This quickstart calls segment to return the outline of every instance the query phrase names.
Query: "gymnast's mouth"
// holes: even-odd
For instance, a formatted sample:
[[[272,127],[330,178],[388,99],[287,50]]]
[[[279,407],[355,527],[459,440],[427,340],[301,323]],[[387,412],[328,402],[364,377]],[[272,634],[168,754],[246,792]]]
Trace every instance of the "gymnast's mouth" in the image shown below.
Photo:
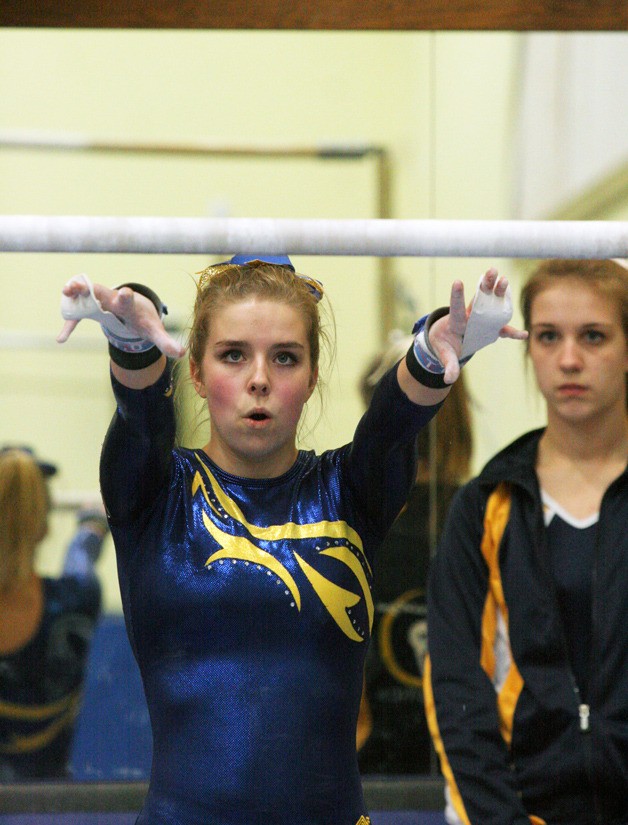
[[[249,420],[259,422],[264,421],[270,419],[270,416],[266,412],[262,411],[254,411],[249,413],[245,417]]]

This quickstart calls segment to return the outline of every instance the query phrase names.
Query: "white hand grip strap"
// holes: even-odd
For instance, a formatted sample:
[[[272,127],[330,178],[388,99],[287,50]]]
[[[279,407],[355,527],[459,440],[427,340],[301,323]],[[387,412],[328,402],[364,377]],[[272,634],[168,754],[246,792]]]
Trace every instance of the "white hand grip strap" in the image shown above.
[[[155,346],[152,342],[138,336],[137,333],[128,328],[123,321],[114,314],[103,309],[94,293],[92,284],[87,275],[82,274],[71,280],[81,280],[89,289],[89,295],[70,296],[62,295],[61,302],[61,313],[63,318],[67,320],[80,320],[89,319],[97,321],[100,325],[106,337],[113,346],[125,352],[136,353],[144,352]]]
[[[463,338],[460,360],[467,359],[480,349],[492,343],[498,339],[500,330],[511,320],[513,312],[512,299],[510,285],[503,296],[496,296],[493,290],[487,294],[478,287],[475,295]]]

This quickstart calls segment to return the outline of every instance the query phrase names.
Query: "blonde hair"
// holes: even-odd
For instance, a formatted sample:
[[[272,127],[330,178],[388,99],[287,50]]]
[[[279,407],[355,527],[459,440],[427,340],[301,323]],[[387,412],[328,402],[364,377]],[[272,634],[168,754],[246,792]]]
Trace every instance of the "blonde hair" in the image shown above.
[[[470,404],[463,371],[452,387],[442,407],[435,418],[418,433],[417,440],[419,455],[418,477],[422,479],[433,474],[437,481],[456,485],[466,480],[469,474],[473,447],[473,441]],[[413,341],[412,336],[405,335],[398,330],[393,330],[389,335],[389,345],[370,362],[360,381],[360,390],[365,407],[370,403],[376,384],[385,373],[403,358]],[[435,434],[435,468],[429,467],[431,433]]]
[[[36,546],[45,537],[48,527],[48,515],[50,503],[47,485],[42,472],[33,457],[23,450],[11,449],[0,454],[0,591],[6,591],[16,583],[26,580],[32,571]]]
[[[628,270],[624,264],[612,259],[573,260],[569,259],[552,259],[543,262],[536,268],[523,287],[520,298],[520,306],[525,328],[530,331],[533,303],[537,296],[547,289],[564,280],[576,280],[614,303],[618,308],[625,340],[628,348]],[[627,374],[626,391],[626,403],[628,409],[628,376]],[[529,350],[529,338],[526,346]]]

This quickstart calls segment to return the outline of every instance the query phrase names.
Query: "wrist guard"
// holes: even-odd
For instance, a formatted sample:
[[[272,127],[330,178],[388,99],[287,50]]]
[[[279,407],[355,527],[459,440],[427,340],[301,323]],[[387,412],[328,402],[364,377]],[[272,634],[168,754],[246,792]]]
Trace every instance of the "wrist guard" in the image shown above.
[[[161,351],[150,341],[138,337],[130,338],[121,336],[118,330],[114,330],[101,324],[103,331],[109,342],[109,354],[112,361],[122,368],[132,370],[142,369],[156,362],[161,356]],[[155,307],[161,319],[167,312],[167,308],[161,301],[155,292],[147,286],[133,282],[119,285],[116,289],[127,287],[149,299]],[[119,322],[118,316],[112,316]]]
[[[442,307],[432,312],[429,316],[425,316],[416,323],[412,331],[415,336],[414,342],[407,352],[406,359],[406,365],[411,375],[421,384],[433,389],[444,389],[450,387],[445,382],[443,377],[445,369],[429,343],[429,328],[435,321],[449,313],[449,307]]]
[[[76,320],[91,319],[97,321],[109,343],[109,355],[114,362],[125,369],[142,369],[157,361],[162,354],[152,341],[142,338],[128,328],[125,322],[113,313],[102,309],[101,304],[95,296],[91,282],[84,273],[81,277],[89,289],[89,295],[83,295],[73,298],[62,296],[61,305],[61,312],[64,319]],[[153,290],[143,285],[135,283],[121,284],[118,289],[126,286],[151,300],[161,318],[168,310]]]

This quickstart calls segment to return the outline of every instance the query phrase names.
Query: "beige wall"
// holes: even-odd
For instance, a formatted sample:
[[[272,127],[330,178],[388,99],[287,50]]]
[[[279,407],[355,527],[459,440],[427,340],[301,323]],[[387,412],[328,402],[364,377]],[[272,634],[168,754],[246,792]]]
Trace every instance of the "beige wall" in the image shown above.
[[[392,218],[506,218],[511,217],[513,154],[512,123],[517,100],[517,56],[521,36],[510,34],[168,32],[3,30],[0,34],[0,130],[83,135],[92,140],[286,144],[363,143],[381,145],[390,153],[393,173]],[[106,155],[0,148],[0,213],[360,218],[377,216],[377,171],[375,161],[239,160]],[[84,323],[66,349],[4,349],[0,362],[1,441],[32,443],[41,455],[61,465],[55,491],[97,491],[98,453],[112,409],[105,347],[98,330]],[[111,285],[131,279],[150,283],[167,301],[173,318],[185,325],[194,295],[193,274],[210,262],[201,256],[147,256],[4,254],[0,256],[0,330],[44,334],[51,343],[60,326],[58,306],[61,284],[79,271]],[[337,330],[337,361],[328,376],[329,388],[323,419],[306,445],[319,449],[348,441],[361,409],[356,383],[365,363],[378,348],[381,336],[377,262],[369,258],[296,258],[299,268],[323,280],[333,305]],[[521,345],[502,342],[476,357],[468,367],[476,420],[476,468],[511,438],[542,421],[542,412],[523,380]],[[517,292],[521,269],[510,261],[398,259],[392,266],[406,300],[398,315],[405,319],[447,302],[451,279],[462,277],[470,295],[483,269],[495,263],[510,277]],[[42,570],[55,571],[73,524],[70,515],[57,514],[41,557]],[[120,607],[110,542],[101,564],[109,610]]]

